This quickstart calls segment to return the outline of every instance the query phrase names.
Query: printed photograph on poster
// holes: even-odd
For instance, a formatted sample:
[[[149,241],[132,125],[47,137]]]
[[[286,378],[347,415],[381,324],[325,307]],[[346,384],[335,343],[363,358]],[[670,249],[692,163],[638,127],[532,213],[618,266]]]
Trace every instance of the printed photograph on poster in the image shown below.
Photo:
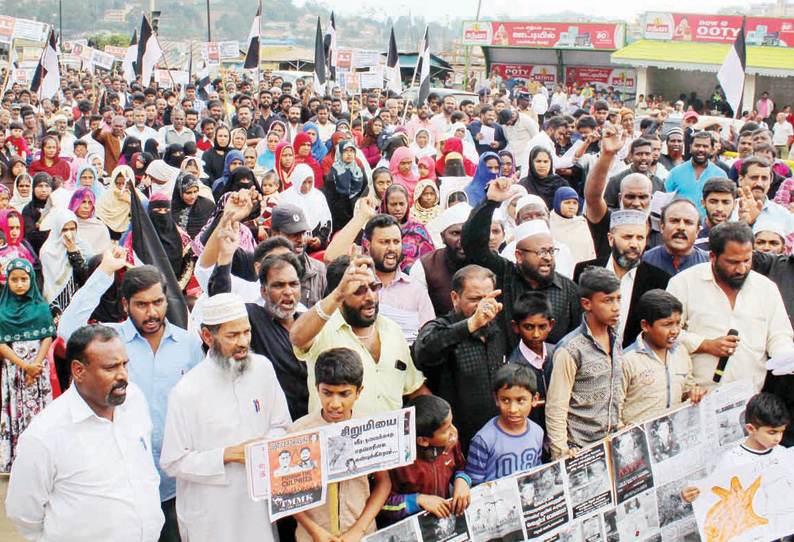
[[[681,496],[681,491],[687,487],[695,485],[698,481],[703,479],[707,475],[705,468],[663,485],[657,485],[657,505],[659,521],[660,526],[663,528],[682,521],[690,521],[694,518],[694,514],[691,504],[687,503]]]
[[[701,542],[700,536],[698,530],[697,523],[694,517],[689,520],[676,523],[662,528],[661,537],[661,542]]]
[[[403,442],[404,456],[403,460],[406,464],[411,463],[416,456],[416,439],[411,437],[411,436],[415,430],[415,421],[413,417],[415,411],[413,408],[403,409],[404,416],[403,419]]]
[[[698,407],[691,405],[667,415],[648,422],[644,424],[651,453],[651,462],[655,482],[657,486],[676,480],[686,474],[702,468],[704,460],[704,456],[707,452],[706,441],[703,437],[703,433],[700,413]]]
[[[581,531],[581,538],[582,542],[602,542],[604,539],[604,535],[602,529],[602,519],[600,515],[597,515],[583,520],[580,525]]]
[[[420,542],[420,536],[416,520],[416,516],[412,516],[398,523],[364,537],[361,542]]]
[[[470,506],[466,509],[466,517],[468,524],[472,542],[517,542],[523,540],[521,505],[515,478],[507,478],[500,480],[486,483],[476,487],[472,490]]]
[[[628,500],[614,509],[604,513],[607,537],[607,542],[618,542],[645,541],[660,534],[655,495],[653,491],[647,491]]]
[[[532,539],[547,533],[569,521],[568,504],[565,494],[561,462],[556,462],[546,467],[523,476],[518,477],[517,481],[522,505],[525,531],[528,538]]]
[[[709,428],[709,457],[712,469],[724,453],[746,438],[744,430],[744,411],[748,400],[755,393],[750,379],[732,382],[722,385],[711,391],[701,402],[700,410],[703,427]]]
[[[290,435],[267,442],[270,488],[270,516],[273,521],[285,516],[323,504],[326,499],[327,482],[324,470],[324,447],[320,431],[312,431],[299,434]]]
[[[453,514],[444,518],[439,518],[432,514],[426,512],[417,516],[417,519],[423,542],[467,542],[469,539],[466,520],[464,513],[458,516]]]
[[[605,444],[601,443],[586,449],[582,450],[574,457],[565,460],[565,468],[568,479],[569,495],[573,519],[577,519],[613,505],[612,487],[607,459]]]
[[[654,481],[649,458],[649,452],[647,440],[642,427],[634,427],[609,439],[616,503],[621,504],[629,499],[654,487]]]
[[[327,436],[328,470],[328,481],[334,482],[388,469],[411,462],[413,458],[406,462],[403,443],[405,426],[403,410],[362,419],[354,419],[324,427]]]

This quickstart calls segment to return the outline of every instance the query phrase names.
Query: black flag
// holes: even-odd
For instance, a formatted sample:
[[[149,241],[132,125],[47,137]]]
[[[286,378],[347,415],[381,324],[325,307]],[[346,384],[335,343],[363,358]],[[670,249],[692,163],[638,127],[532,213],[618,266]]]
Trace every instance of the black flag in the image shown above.
[[[320,22],[320,17],[317,18],[316,41],[315,39],[314,75],[313,92],[322,96],[325,94],[326,78],[326,68],[325,63],[326,59],[325,55],[323,35]]]
[[[425,103],[430,93],[430,60],[429,41],[428,30],[426,27],[422,49],[419,56],[417,70],[420,76],[419,85],[418,99],[417,106]]]
[[[246,69],[255,69],[259,67],[260,61],[260,32],[261,4],[258,9],[250,30],[248,40],[248,47],[243,68]]]

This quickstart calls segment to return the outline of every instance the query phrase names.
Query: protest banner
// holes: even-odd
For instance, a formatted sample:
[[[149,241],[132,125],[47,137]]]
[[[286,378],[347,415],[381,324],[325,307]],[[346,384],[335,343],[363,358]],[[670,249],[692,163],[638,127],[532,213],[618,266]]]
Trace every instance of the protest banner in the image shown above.
[[[13,39],[14,34],[15,18],[8,16],[0,15],[0,42],[5,43],[11,43]]]
[[[650,454],[645,433],[642,427],[635,426],[609,439],[610,456],[612,461],[612,470],[616,503],[620,504],[633,497],[655,487],[650,462]]]
[[[359,82],[360,88],[365,89],[379,89],[383,87],[383,83],[384,79],[382,71],[374,71],[370,72],[366,72],[358,73],[359,78]]]
[[[355,69],[360,69],[376,67],[380,66],[381,60],[381,55],[379,51],[359,49],[353,49],[352,54],[352,67]]]
[[[120,47],[108,45],[104,46],[104,52],[112,56],[118,60],[123,60],[127,53],[128,48],[124,47]]]
[[[569,506],[566,489],[564,483],[561,463],[558,462],[518,478],[518,483],[523,512],[525,532],[528,538],[536,538],[568,522],[569,518]]]
[[[222,60],[238,59],[240,55],[239,45],[237,41],[226,41],[218,43],[219,54],[219,58]]]
[[[526,539],[523,531],[521,505],[516,478],[505,478],[500,480],[485,483],[478,486],[471,491],[471,504],[466,510],[465,514],[468,524],[470,537],[473,542],[490,542],[494,540],[510,541]]]
[[[324,504],[326,500],[327,484],[325,464],[325,442],[319,430],[315,430],[287,436],[267,442],[268,475],[270,482],[270,515],[272,521],[288,515]]]
[[[46,42],[49,31],[49,25],[42,22],[26,19],[16,18],[13,33],[13,39],[22,39],[37,42]]]
[[[218,42],[204,42],[202,49],[202,58],[204,59],[208,66],[219,66],[221,57],[220,56],[220,50]]]
[[[570,495],[572,518],[576,519],[613,505],[613,498],[610,480],[610,468],[608,463],[605,443],[600,443],[580,451],[576,456],[565,460],[565,467]]]
[[[96,49],[93,49],[92,60],[92,64],[96,67],[98,67],[109,70],[112,68],[113,63],[116,59],[111,55],[105,52],[100,51]]]

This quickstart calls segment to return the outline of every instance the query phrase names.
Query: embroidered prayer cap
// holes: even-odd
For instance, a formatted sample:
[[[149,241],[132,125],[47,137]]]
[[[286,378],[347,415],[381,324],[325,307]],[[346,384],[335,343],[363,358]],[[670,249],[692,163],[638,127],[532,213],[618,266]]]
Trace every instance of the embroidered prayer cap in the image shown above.
[[[631,225],[645,225],[648,219],[648,215],[645,212],[636,210],[616,210],[611,213],[610,222],[610,230],[620,226]]]
[[[202,324],[209,326],[212,325],[217,325],[233,321],[248,316],[243,300],[235,294],[229,293],[221,293],[210,297],[205,304],[202,317]]]
[[[516,205],[516,213],[520,212],[521,209],[529,205],[534,204],[540,205],[544,209],[548,211],[548,208],[544,200],[540,197],[534,194],[530,194],[520,197]]]
[[[541,220],[532,220],[524,222],[515,228],[514,232],[515,242],[519,243],[523,240],[533,236],[543,234],[550,235],[550,231],[548,225],[545,220]]]

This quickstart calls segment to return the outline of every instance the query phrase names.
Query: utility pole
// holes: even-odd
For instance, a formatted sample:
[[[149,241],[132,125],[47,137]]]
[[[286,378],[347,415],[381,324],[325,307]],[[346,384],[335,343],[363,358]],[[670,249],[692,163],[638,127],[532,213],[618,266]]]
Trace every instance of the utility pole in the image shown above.
[[[210,4],[210,0],[206,0],[207,22],[207,41],[210,42],[212,41],[211,36],[211,23]]]

